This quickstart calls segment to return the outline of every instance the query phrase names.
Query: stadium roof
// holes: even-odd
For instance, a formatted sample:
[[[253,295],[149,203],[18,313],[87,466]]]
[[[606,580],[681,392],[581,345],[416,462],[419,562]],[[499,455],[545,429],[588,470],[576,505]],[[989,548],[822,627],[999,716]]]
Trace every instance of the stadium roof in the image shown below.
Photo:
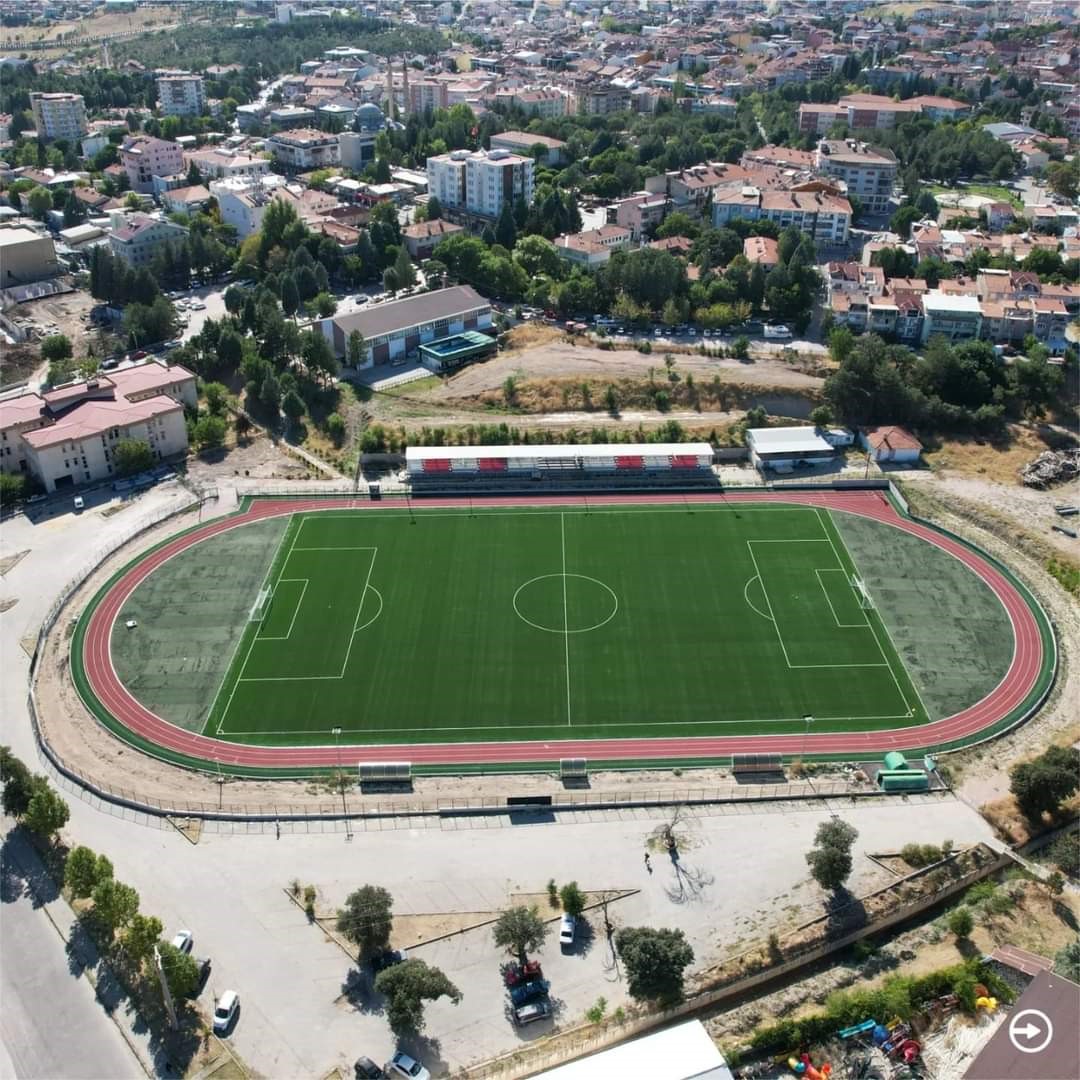
[[[580,1059],[539,1074],[543,1080],[606,1080],[613,1077],[631,1078],[647,1077],[651,1080],[731,1080],[732,1074],[724,1059],[700,1021],[695,1020],[670,1027],[650,1035],[628,1041],[603,1052]]]
[[[833,452],[835,448],[822,436],[816,427],[790,427],[749,429],[746,434],[750,444],[759,456],[763,454],[796,454],[823,451]]]
[[[440,460],[472,458],[526,459],[538,460],[574,457],[579,458],[687,456],[708,456],[711,461],[713,450],[708,443],[642,444],[609,443],[605,444],[560,445],[515,445],[428,447],[409,446],[406,450],[406,461]]]

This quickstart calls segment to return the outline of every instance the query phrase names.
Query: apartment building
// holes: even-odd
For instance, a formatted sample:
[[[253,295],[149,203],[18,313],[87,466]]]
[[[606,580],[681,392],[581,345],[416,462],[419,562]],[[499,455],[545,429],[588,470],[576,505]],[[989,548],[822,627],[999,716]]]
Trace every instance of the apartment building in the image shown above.
[[[464,232],[464,227],[441,219],[436,219],[408,225],[402,229],[402,237],[406,248],[411,258],[416,261],[422,261],[431,257],[438,245],[449,237]]]
[[[657,226],[661,223],[672,207],[666,193],[639,192],[614,202],[614,215],[609,211],[609,223],[613,223],[628,229],[634,242],[639,242]]]
[[[159,108],[162,115],[188,117],[201,116],[206,110],[206,97],[203,79],[201,75],[176,73],[161,76],[156,80],[157,86]]]
[[[631,106],[631,94],[628,88],[611,83],[597,82],[577,83],[572,90],[575,108],[572,110],[579,115],[604,115],[629,110]]]
[[[607,224],[595,229],[587,230],[574,234],[565,234],[556,238],[554,243],[561,257],[573,264],[590,268],[594,268],[608,262],[613,252],[628,247],[632,239],[630,229],[617,225]]]
[[[567,97],[561,90],[553,88],[528,90],[516,90],[508,92],[501,92],[495,96],[498,103],[521,109],[526,115],[544,118],[558,118],[566,115],[569,111]]]
[[[824,141],[819,144],[815,161],[816,170],[826,176],[835,178],[845,183],[848,195],[856,195],[868,213],[883,214],[888,213],[898,169],[897,160],[891,151],[875,149],[853,139]]]
[[[305,171],[341,164],[339,136],[312,129],[301,129],[277,132],[266,140],[266,145],[278,164],[290,171]]]
[[[375,147],[377,132],[373,131],[352,131],[340,133],[338,137],[339,145],[340,165],[355,172],[363,172],[366,167],[374,161],[376,156]]]
[[[890,130],[905,119],[917,115],[925,115],[936,121],[960,119],[970,114],[972,107],[966,103],[938,96],[928,95],[897,101],[882,95],[858,93],[843,97],[835,104],[804,103],[799,106],[798,121],[800,133],[825,134],[835,123],[843,123],[852,129]]]
[[[444,208],[488,219],[496,219],[507,201],[512,205],[520,198],[531,205],[534,189],[534,163],[532,159],[513,154],[505,149],[472,152],[460,150],[427,159],[428,193],[437,197]]]
[[[266,176],[270,171],[270,162],[264,158],[236,152],[223,147],[215,147],[185,153],[184,158],[185,167],[195,164],[204,179],[223,179],[233,177],[243,177],[254,178]]]
[[[30,92],[30,102],[34,123],[39,139],[76,141],[88,132],[87,119],[84,99],[82,95],[70,93],[46,93]]]
[[[186,452],[188,441],[183,407],[197,405],[196,377],[182,366],[151,362],[61,386],[41,394],[27,389],[0,399],[0,471],[27,474],[38,480],[48,493],[106,479],[114,475],[113,452],[118,441],[132,439],[148,443],[159,461]]]
[[[716,189],[713,195],[713,224],[718,227],[735,218],[750,220],[764,219],[776,222],[782,228],[793,227],[810,236],[818,246],[844,246],[848,241],[851,219],[851,207],[846,198],[824,191],[778,190],[762,190],[751,185],[733,184],[727,187]]]
[[[408,88],[408,98],[407,105],[409,113],[421,113],[427,110],[445,109],[449,108],[449,90],[447,81],[427,78],[410,81]]]
[[[130,189],[136,192],[146,194],[152,193],[154,188],[153,178],[173,176],[184,172],[184,158],[181,146],[177,143],[144,135],[137,135],[126,139],[120,149],[120,163],[127,173]]]
[[[533,149],[538,146],[544,147],[546,152],[543,159],[544,163],[553,166],[562,165],[566,145],[564,141],[529,132],[519,131],[507,131],[490,137],[490,145],[491,149],[505,149],[511,152],[525,156],[532,156]]]
[[[921,340],[924,344],[932,336],[943,336],[951,342],[975,339],[980,336],[982,321],[980,302],[977,296],[945,293],[939,290],[930,290],[921,298],[924,315]]]
[[[126,217],[119,211],[112,215],[113,223],[108,234],[109,244],[113,255],[124,260],[132,269],[150,265],[157,254],[166,244],[179,244],[187,238],[187,229],[168,220],[138,213]]]

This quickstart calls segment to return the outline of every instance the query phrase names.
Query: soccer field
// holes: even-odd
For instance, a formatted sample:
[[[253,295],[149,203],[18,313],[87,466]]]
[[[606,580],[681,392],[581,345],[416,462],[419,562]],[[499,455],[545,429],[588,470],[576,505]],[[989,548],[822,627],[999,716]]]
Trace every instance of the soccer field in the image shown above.
[[[364,513],[331,511],[292,515],[277,546],[266,551],[269,600],[245,625],[202,731],[222,739],[271,745],[332,744],[338,727],[342,741],[380,743],[563,739],[802,732],[809,714],[815,732],[896,728],[927,722],[926,711],[878,613],[854,582],[861,576],[829,512],[806,506],[733,504],[728,506],[518,509]]]

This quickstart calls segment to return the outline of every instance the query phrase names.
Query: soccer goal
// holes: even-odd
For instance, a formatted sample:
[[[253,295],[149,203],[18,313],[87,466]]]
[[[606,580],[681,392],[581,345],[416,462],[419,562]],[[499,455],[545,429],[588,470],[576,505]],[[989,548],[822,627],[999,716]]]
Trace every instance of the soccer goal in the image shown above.
[[[859,599],[860,608],[870,610],[875,608],[874,602],[870,594],[863,581],[860,577],[853,575],[851,578],[851,585]]]
[[[254,622],[262,622],[270,607],[272,596],[272,588],[264,587],[258,594],[250,612],[249,621]]]

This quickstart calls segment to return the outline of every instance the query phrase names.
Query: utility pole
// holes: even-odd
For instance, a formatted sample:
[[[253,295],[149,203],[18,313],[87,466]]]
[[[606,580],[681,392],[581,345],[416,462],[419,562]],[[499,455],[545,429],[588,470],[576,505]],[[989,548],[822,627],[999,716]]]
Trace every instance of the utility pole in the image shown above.
[[[179,1030],[179,1024],[173,999],[164,972],[158,947],[154,945],[154,964],[162,991],[164,1004],[169,1018],[170,1027],[174,1031]]]
[[[339,727],[336,727],[331,730],[335,738],[335,742],[337,757],[338,771],[338,782],[342,801],[343,811],[346,829],[346,837],[347,841],[351,841],[352,837],[346,802],[344,771],[342,765],[340,742],[340,736],[343,730]]]

